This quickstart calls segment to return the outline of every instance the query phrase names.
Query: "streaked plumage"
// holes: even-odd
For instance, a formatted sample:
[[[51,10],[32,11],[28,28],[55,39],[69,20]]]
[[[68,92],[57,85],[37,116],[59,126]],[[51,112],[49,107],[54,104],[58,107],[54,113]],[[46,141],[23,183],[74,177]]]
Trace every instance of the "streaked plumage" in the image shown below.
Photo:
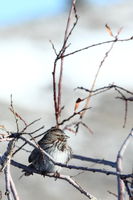
[[[56,162],[59,162],[65,164],[70,160],[72,152],[71,148],[68,146],[67,142],[68,136],[66,136],[64,132],[60,129],[57,129],[56,128],[48,130],[41,140],[38,143],[42,149],[46,151]],[[31,164],[30,167],[34,168],[44,173],[59,173],[61,167],[53,164],[47,157],[48,156],[43,155],[39,150],[35,149],[31,152],[31,153],[28,160]]]

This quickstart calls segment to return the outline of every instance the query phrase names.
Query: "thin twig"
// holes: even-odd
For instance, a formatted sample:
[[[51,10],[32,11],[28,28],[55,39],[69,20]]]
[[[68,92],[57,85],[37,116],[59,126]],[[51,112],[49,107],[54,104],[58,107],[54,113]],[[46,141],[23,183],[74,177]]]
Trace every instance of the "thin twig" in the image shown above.
[[[95,89],[94,88],[99,74],[102,66],[103,66],[103,64],[107,58],[112,49],[113,49],[115,43],[116,42],[112,43],[110,48],[109,49],[105,54],[102,60],[103,61],[101,61],[95,76],[91,87],[91,90]],[[88,107],[90,102],[90,99],[92,94],[91,91],[86,99],[86,102],[84,108]],[[84,118],[83,117],[86,111],[83,111],[81,114],[80,118]]]
[[[31,151],[24,148],[21,148],[21,150],[26,152],[27,153],[31,153]],[[20,147],[16,145],[14,146],[18,148],[17,151]],[[14,156],[15,151],[13,154]],[[23,145],[24,147],[24,144]]]
[[[56,56],[58,56],[58,54],[54,45],[52,41],[50,39],[49,41],[51,44],[53,49]]]
[[[57,101],[58,113],[58,117],[59,117],[61,110],[61,90],[62,84],[63,68],[64,60],[63,56],[66,49],[67,41],[70,35],[69,28],[71,20],[73,8],[75,7],[76,0],[72,0],[72,2],[68,17],[67,22],[66,28],[64,36],[64,40],[63,45],[60,52],[62,52],[61,54],[61,58],[60,71],[58,85],[58,97]]]
[[[57,53],[53,44],[52,46],[56,55],[56,58],[54,62],[53,73],[52,71],[53,79],[53,91],[54,107],[55,111],[56,125],[59,126],[59,119],[61,112],[61,96],[62,82],[63,70],[64,58],[64,54],[66,50],[69,45],[67,45],[68,40],[74,29],[77,23],[78,19],[76,11],[76,7],[75,6],[76,0],[72,0],[72,2],[69,13],[67,20],[66,28],[65,31],[63,44],[61,49],[57,55]],[[59,59],[61,61],[60,66],[59,75],[58,84],[58,88],[57,90],[56,81],[56,73],[57,63]],[[69,30],[70,25],[71,21],[72,14],[73,10],[75,15],[76,20],[71,29]]]
[[[19,138],[20,135],[26,135],[24,134],[29,135],[31,135],[37,132],[42,129],[44,129],[44,126],[41,127],[30,133],[27,133],[23,132],[25,130],[25,127],[22,131],[22,132],[19,133],[14,133],[9,137],[14,137],[18,138],[17,137]],[[27,143],[26,141],[25,143],[20,146],[15,152],[14,150],[13,156],[21,150]],[[40,137],[38,136],[45,134],[43,133],[37,136],[31,138],[34,138],[34,139],[38,137]],[[32,123],[30,125],[34,123],[32,121]],[[14,135],[16,134],[16,136]],[[34,122],[35,124],[35,121]],[[31,139],[31,140],[32,140],[33,139]]]
[[[28,142],[24,142],[24,144],[20,146],[17,150],[14,151],[13,156],[21,150],[27,143]]]
[[[78,87],[75,89],[80,89],[86,91],[86,92],[90,92],[90,93],[94,94],[100,91],[103,91],[107,89],[108,90],[114,88],[115,88],[119,89],[129,94],[133,95],[133,92],[130,91],[124,88],[114,84],[110,84],[107,86],[103,86],[105,87],[98,88],[94,90],[90,90],[83,87]]]
[[[45,151],[40,147],[38,143],[37,144],[35,140],[34,139],[35,144],[27,139],[21,136],[18,138],[22,140],[34,148],[39,150],[40,152],[51,160],[51,162],[55,164],[56,163],[52,157]]]
[[[107,191],[107,192],[117,198],[118,196],[114,193],[110,191]]]
[[[78,115],[82,114],[80,113],[87,110],[91,108],[84,108],[79,111],[77,112],[74,112],[72,115],[65,119],[60,122],[59,125],[63,125],[66,121],[67,122],[75,116]]]
[[[126,123],[127,119],[128,105],[127,101],[128,102],[126,99],[125,95],[116,87],[115,90],[122,96],[120,97],[116,97],[118,100],[118,98],[122,98],[125,102],[125,110],[124,119],[123,128],[125,128]]]
[[[41,118],[39,118],[35,120],[28,124],[26,124],[26,126],[20,131],[21,133],[25,131],[26,129],[35,123],[41,120]]]
[[[23,133],[29,135],[30,134],[31,135],[45,128],[43,127],[45,126],[41,126],[41,127],[33,131],[28,133],[28,132]]]
[[[79,120],[66,125],[63,129],[63,130],[67,130],[76,134],[78,132],[79,128],[80,125],[84,126],[88,131],[89,133],[93,134],[94,133],[93,130],[80,120],[81,121],[79,121]],[[70,127],[74,126],[74,129],[76,130],[74,130]]]
[[[56,178],[64,180],[66,181],[74,187],[89,199],[93,200],[97,200],[97,198],[93,196],[82,188],[79,184],[74,181],[70,176],[60,174],[59,177]],[[52,175],[54,174],[50,175],[52,174],[47,174],[48,177],[56,177],[54,176]]]
[[[125,110],[124,119],[123,128],[125,128],[127,119],[128,107],[128,101],[131,101],[132,103],[133,99],[133,92],[130,91],[122,87],[112,84],[111,85],[105,86],[94,90],[90,90],[83,87],[78,87],[75,89],[80,89],[85,91],[88,92],[90,92],[88,93],[92,95],[90,96],[94,96],[102,93],[107,91],[111,89],[113,89],[118,92],[121,96],[120,97],[116,97],[116,99],[120,99],[126,102],[124,102],[125,104]],[[123,93],[123,92],[128,94],[132,95],[132,96],[127,98]],[[85,100],[86,100],[86,98],[82,99]]]
[[[133,40],[133,35],[132,37],[123,39],[115,39],[107,41],[101,42],[95,44],[89,45],[80,49],[74,51],[64,55],[64,57],[70,56],[77,53],[88,49],[94,47],[106,44],[111,43],[121,42],[125,42]]]
[[[14,109],[12,96],[11,94],[10,98],[11,96],[11,101],[9,109],[10,109],[10,110],[13,114],[15,119],[17,130],[18,133],[19,131],[18,118],[17,119],[16,113]]]

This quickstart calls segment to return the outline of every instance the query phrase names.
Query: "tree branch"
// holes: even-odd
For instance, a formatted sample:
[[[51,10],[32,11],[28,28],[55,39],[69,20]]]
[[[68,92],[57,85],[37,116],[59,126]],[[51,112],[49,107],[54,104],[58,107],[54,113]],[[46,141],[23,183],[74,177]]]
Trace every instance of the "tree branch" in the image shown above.
[[[64,57],[70,56],[77,53],[88,49],[94,47],[106,44],[111,43],[121,42],[125,42],[133,40],[133,36],[129,37],[131,38],[119,39],[115,39],[101,42],[95,44],[89,45],[80,49],[74,51],[64,55]]]
[[[133,134],[133,128],[131,131],[121,146],[121,147],[117,155],[117,161],[116,159],[117,167],[116,169],[117,173],[121,173],[122,171],[122,164],[123,156],[130,140],[131,138],[132,140]],[[123,180],[121,180],[121,178],[119,174],[117,175],[118,191],[118,200],[124,200],[125,188]]]
[[[57,179],[61,179],[66,181],[74,187],[89,199],[93,200],[97,200],[97,198],[93,196],[82,188],[79,184],[74,181],[70,176],[60,174],[57,178]],[[47,174],[48,177],[55,177],[55,175],[51,174],[53,175],[50,174]]]
[[[110,166],[114,168],[116,168],[116,163],[114,162],[102,159],[96,159],[92,158],[79,155],[73,154],[72,157],[74,159],[76,159],[89,162],[93,162],[93,163],[105,165]]]
[[[59,126],[59,119],[61,112],[61,96],[62,82],[63,70],[64,58],[64,54],[68,46],[67,45],[68,40],[74,29],[76,25],[78,20],[78,16],[77,16],[75,4],[76,4],[76,0],[72,0],[72,1],[69,13],[67,20],[66,28],[65,31],[63,44],[61,48],[61,49],[57,55],[57,53],[55,48],[53,44],[52,45],[53,48],[55,53],[56,53],[56,58],[54,62],[53,73],[52,71],[53,79],[53,92],[54,106],[55,110],[56,126]],[[61,61],[60,64],[59,76],[58,83],[58,88],[57,90],[56,83],[56,73],[57,63],[59,59]],[[71,29],[69,30],[70,25],[73,11],[74,11],[75,18],[76,20],[73,25]]]

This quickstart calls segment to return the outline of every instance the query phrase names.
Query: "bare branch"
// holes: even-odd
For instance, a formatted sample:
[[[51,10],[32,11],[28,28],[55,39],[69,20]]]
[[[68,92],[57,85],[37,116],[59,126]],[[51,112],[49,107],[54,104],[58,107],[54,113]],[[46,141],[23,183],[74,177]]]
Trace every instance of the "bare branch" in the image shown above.
[[[89,133],[93,134],[94,133],[92,129],[89,127],[87,127],[89,126],[80,120],[77,120],[77,121],[70,123],[64,126],[63,130],[67,130],[76,134],[76,132],[77,134],[80,126],[81,125],[86,128]],[[70,128],[73,127],[75,128]]]
[[[61,122],[60,121],[59,125],[63,125],[66,121],[67,122],[73,118],[74,116],[82,114],[80,113],[86,110],[91,109],[89,108],[84,108],[79,111],[77,112],[74,112],[72,115],[65,119]]]
[[[12,139],[8,144],[7,150],[1,158],[0,161],[0,163],[2,166],[0,170],[1,171],[3,171],[5,168],[8,162],[8,160],[10,160],[12,156],[15,143],[15,139]]]
[[[20,200],[20,199],[17,192],[14,182],[11,176],[10,177],[10,184],[12,195],[13,193],[14,200]]]
[[[10,200],[12,200],[12,194],[14,198],[14,200],[19,200],[19,197],[17,193],[15,185],[11,176],[10,167],[10,165],[11,157],[10,157],[7,162],[6,166],[4,170],[5,174],[5,180],[6,190],[5,194],[7,195],[7,199]]]
[[[127,119],[128,107],[128,101],[132,101],[131,102],[133,101],[133,96],[129,97],[126,97],[123,92],[124,92],[128,94],[133,95],[133,92],[130,91],[122,87],[112,84],[108,85],[110,86],[105,86],[94,90],[90,90],[83,87],[79,87],[75,89],[80,89],[85,91],[90,93],[89,94],[89,95],[94,96],[102,93],[107,91],[111,89],[113,89],[120,94],[120,97],[116,97],[116,99],[121,99],[121,100],[125,101],[125,110],[124,119],[123,128],[125,128]],[[84,100],[87,98],[82,99]]]
[[[17,137],[19,138],[20,135],[26,135],[24,134],[29,135],[31,135],[41,130],[42,129],[44,129],[44,126],[41,127],[30,133],[26,133],[22,131],[26,130],[27,127],[26,127],[21,131],[23,132],[18,133],[12,133],[10,137],[14,137],[18,138]],[[26,141],[25,143],[20,146],[13,154],[13,156],[21,150],[27,143]],[[31,141],[34,137],[34,139],[40,136],[41,135],[45,134],[43,133],[41,134],[31,138]],[[36,120],[34,121],[27,126],[29,126],[36,122],[38,120]],[[16,136],[14,135],[16,134]]]
[[[124,88],[114,84],[108,84],[110,85],[106,86],[93,90],[90,90],[83,87],[78,87],[75,89],[80,89],[93,94],[94,95],[95,95],[99,92],[103,92],[102,91],[104,92],[104,89],[106,92],[106,89],[109,90],[113,88],[116,88],[121,90],[129,94],[133,95],[133,92],[130,91]]]
[[[107,192],[117,198],[118,196],[114,193],[110,191],[107,191]]]
[[[67,42],[69,38],[77,23],[78,19],[76,11],[76,7],[75,6],[76,0],[72,0],[72,2],[68,17],[66,28],[65,32],[63,45],[60,52],[61,63],[60,66],[60,72],[58,86],[58,105],[57,103],[58,107],[58,117],[59,117],[61,110],[61,92],[62,82],[63,70],[64,58],[63,56],[66,50]],[[70,31],[69,30],[70,23],[71,21],[72,13],[74,10],[76,21]]]
[[[107,58],[109,54],[113,48],[115,44],[115,43],[116,42],[112,43],[110,48],[109,49],[105,54],[105,55],[100,63],[100,64],[97,71],[92,84],[91,89],[92,91],[94,89],[98,76],[100,72],[100,70],[103,64]],[[86,97],[86,102],[84,108],[87,108],[89,105],[90,99],[92,94],[90,92],[87,98]],[[81,114],[80,118],[84,118],[83,117],[86,111],[83,111]],[[116,38],[117,40],[117,37]]]
[[[76,7],[75,6],[76,0],[72,0],[72,2],[68,17],[67,22],[67,23],[65,31],[63,44],[61,49],[57,55],[57,51],[56,53],[55,48],[52,44],[54,50],[56,54],[56,58],[54,62],[53,73],[52,71],[53,79],[53,92],[54,104],[55,112],[56,124],[58,127],[59,123],[59,119],[61,112],[61,96],[62,82],[63,70],[64,58],[64,54],[68,46],[67,45],[68,40],[74,29],[77,23],[78,19],[76,11]],[[57,61],[60,60],[60,67],[58,83],[58,88],[57,90],[56,83],[56,75]],[[73,11],[74,11],[76,21],[74,23],[71,29],[69,30],[70,25]]]
[[[131,138],[132,140],[133,134],[133,128],[130,133],[125,140],[121,146],[121,147],[117,155],[117,162],[116,160],[117,166],[117,172],[121,173],[122,171],[122,162],[123,156],[130,140]],[[124,200],[125,187],[124,184],[123,179],[122,181],[119,175],[117,176],[118,188],[118,200]]]
[[[69,176],[65,175],[61,175],[61,174],[58,176],[57,176],[54,174],[47,174],[45,175],[52,178],[61,179],[62,179],[66,181],[72,185],[73,186],[79,191],[83,194],[90,199],[95,200],[96,200],[96,198],[87,192],[77,183],[71,178]],[[29,171],[30,173],[34,173],[33,172],[41,175],[43,174],[39,171],[34,169],[31,169],[24,165],[16,162],[12,160],[11,164],[12,162],[12,166],[13,165],[22,169]],[[19,199],[14,199],[17,200]]]
[[[56,178],[61,179],[66,181],[74,187],[83,194],[89,199],[93,200],[97,200],[97,198],[93,196],[82,188],[79,184],[74,181],[71,177],[66,175],[61,175],[61,174]],[[48,177],[56,177],[54,176],[56,175],[53,176],[53,174],[51,175],[52,174],[47,174]]]
[[[39,143],[38,145],[34,139],[35,144],[27,139],[21,136],[18,138],[22,140],[31,146],[36,149],[39,149],[42,154],[48,157],[51,161],[52,162],[55,164],[56,163],[52,157],[45,151],[39,146]]]
[[[50,39],[49,41],[51,44],[55,54],[57,57],[58,54],[54,45],[52,41]]]
[[[117,172],[115,172],[103,169],[99,169],[91,168],[80,166],[68,165],[56,162],[55,162],[53,158],[41,148],[40,147],[38,144],[32,144],[34,143],[30,141],[21,136],[20,135],[20,139],[21,139],[26,142],[33,147],[38,149],[43,153],[41,154],[45,154],[55,165],[59,165],[59,166],[71,169],[81,170],[84,171],[97,172],[102,173],[108,175],[119,175],[120,179],[122,178],[120,177],[131,177],[133,176],[132,174],[126,175],[122,175],[118,169]],[[121,152],[120,155],[121,155],[122,152],[123,155],[123,151],[125,147],[125,143],[126,145],[127,143],[128,142],[124,143],[124,148],[122,145],[122,150],[119,151]],[[117,160],[117,165],[118,167],[118,163],[121,161]],[[131,134],[132,133],[128,134],[131,135]],[[128,141],[127,139],[126,141]],[[107,163],[106,161],[105,163]],[[119,156],[118,157],[119,159]]]
[[[9,176],[10,172],[10,161],[9,158],[6,164],[6,166],[4,170],[5,176],[5,184],[6,190],[5,195],[6,195],[8,200],[12,200],[11,192],[10,183],[10,174]]]
[[[114,162],[102,159],[96,159],[92,158],[79,155],[73,154],[72,157],[74,159],[76,159],[89,162],[93,162],[93,163],[105,165],[110,166],[114,168],[116,168],[116,163]]]
[[[17,132],[19,132],[19,128],[18,119],[22,121],[26,127],[27,125],[27,124],[23,118],[15,111],[12,98],[12,94],[11,96],[11,100],[10,107],[9,108],[12,113],[13,113],[15,119],[17,130]]]
[[[69,165],[64,164],[56,162],[53,161],[55,165],[57,165],[65,168],[78,170],[91,172],[94,173],[99,173],[107,175],[111,175],[115,176],[119,175],[121,179],[132,178],[133,176],[133,174],[123,174],[121,173],[108,170],[95,168],[90,168],[81,166]],[[43,175],[41,174],[43,173],[39,171],[32,168],[32,170],[29,166],[28,168],[27,166],[17,162],[13,160],[11,160],[11,164],[16,167],[22,169],[24,169],[26,171],[31,173],[31,174],[35,173]]]
[[[129,181],[126,180],[128,179],[123,179],[123,181],[125,185],[128,195],[130,198],[133,198],[133,197],[130,186],[129,185]]]
[[[14,109],[12,97],[12,95],[9,97],[11,97],[11,101],[9,109],[10,109],[10,110],[13,114],[15,119],[17,130],[18,133],[19,129],[19,128],[17,115]]]
[[[115,39],[107,41],[101,42],[95,44],[89,45],[80,49],[74,51],[64,55],[63,57],[66,57],[77,53],[88,49],[94,47],[106,44],[120,42],[125,42],[133,40],[133,36],[131,36],[131,37],[123,39]]]
[[[24,132],[27,128],[39,121],[42,119],[40,118],[38,119],[37,119],[28,124],[26,124],[26,126],[19,132]]]

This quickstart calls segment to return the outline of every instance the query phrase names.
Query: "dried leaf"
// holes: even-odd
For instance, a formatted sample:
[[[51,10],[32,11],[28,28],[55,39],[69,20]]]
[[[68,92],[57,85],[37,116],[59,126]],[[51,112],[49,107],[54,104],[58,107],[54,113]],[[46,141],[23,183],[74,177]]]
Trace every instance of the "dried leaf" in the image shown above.
[[[0,129],[5,129],[5,126],[4,125],[0,125]]]
[[[74,109],[74,111],[75,113],[78,108],[81,101],[82,103],[82,99],[78,98],[76,101]]]
[[[110,36],[114,37],[114,36],[111,29],[108,25],[107,23],[105,26],[106,28],[107,33],[108,32]]]

